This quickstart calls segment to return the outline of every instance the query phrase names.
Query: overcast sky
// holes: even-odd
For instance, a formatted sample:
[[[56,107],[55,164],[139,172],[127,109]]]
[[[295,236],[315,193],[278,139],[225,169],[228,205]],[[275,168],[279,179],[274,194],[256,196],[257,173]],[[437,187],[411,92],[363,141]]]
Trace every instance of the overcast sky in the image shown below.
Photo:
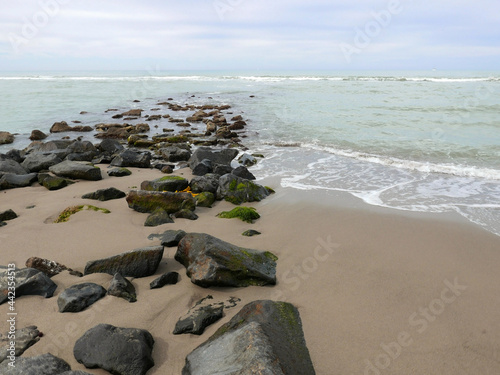
[[[333,0],[154,0],[143,1],[118,0],[0,0],[0,71],[27,70],[144,70],[152,66],[162,70],[357,70],[429,70],[500,70],[500,0],[392,0],[388,1],[370,0],[347,1]]]

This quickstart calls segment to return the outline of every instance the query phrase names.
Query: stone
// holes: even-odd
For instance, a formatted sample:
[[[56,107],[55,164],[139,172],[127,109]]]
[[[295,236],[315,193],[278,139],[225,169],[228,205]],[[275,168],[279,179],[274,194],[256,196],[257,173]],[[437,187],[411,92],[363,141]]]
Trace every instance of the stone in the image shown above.
[[[20,150],[12,149],[13,150],[9,150],[6,154],[0,154],[0,161],[4,159],[2,158],[14,160],[19,163],[21,163],[24,159],[26,154],[24,150]]]
[[[174,221],[171,217],[170,214],[163,209],[159,208],[149,215],[146,220],[144,224],[144,226],[151,227],[159,226],[160,225],[174,223]]]
[[[62,373],[58,374],[59,375],[93,375],[87,372],[81,371],[77,370],[79,371],[66,371]]]
[[[204,343],[191,352],[186,358],[186,363],[182,371],[183,375],[239,374],[314,375],[315,372],[306,343],[298,310],[290,303],[265,300],[250,302],[227,323],[222,326]]]
[[[7,174],[24,175],[28,172],[27,171],[20,163],[14,160],[10,159],[5,159],[7,160],[0,160],[0,176]]]
[[[73,130],[71,126],[68,125],[66,121],[63,121],[59,122],[55,122],[50,129],[50,133],[55,133],[72,131]]]
[[[107,258],[88,262],[85,268],[84,274],[86,275],[94,273],[106,273],[113,275],[118,272],[125,277],[144,277],[153,275],[156,271],[163,256],[164,251],[163,246],[152,246],[133,250],[129,252],[123,253]]]
[[[140,186],[141,190],[154,191],[168,191],[172,192],[181,191],[185,190],[189,185],[188,180],[182,177],[178,176],[166,176],[150,181],[143,181]]]
[[[243,287],[253,285],[259,286],[276,284],[276,262],[277,258],[273,253],[238,247],[207,234],[197,233],[188,233],[179,243],[175,258],[180,263],[186,267],[186,273],[194,284],[204,287],[219,286]]]
[[[43,186],[50,191],[58,190],[63,188],[67,186],[71,183],[73,183],[66,179],[61,177],[47,176],[49,177],[44,178],[42,182]]]
[[[49,353],[45,354],[33,357],[22,357],[16,358],[15,367],[8,365],[8,361],[5,361],[0,364],[0,373],[3,375],[58,375],[64,372],[72,369],[67,362]]]
[[[106,295],[106,289],[99,285],[94,283],[83,283],[81,284],[74,285],[64,290],[58,297],[58,304],[59,312],[63,313],[66,312],[79,312],[85,309]]]
[[[39,295],[48,298],[52,297],[57,287],[57,285],[46,275],[41,271],[31,268],[15,269],[16,284],[15,295],[18,298],[24,295]],[[0,266],[0,305],[8,300],[8,292],[9,272],[6,267]]]
[[[148,152],[143,152],[141,153],[128,149],[119,153],[112,161],[110,165],[118,167],[129,167],[146,168],[150,167],[151,158],[151,154]]]
[[[187,313],[187,314],[179,319],[174,329],[173,334],[180,334],[189,333],[199,335],[203,334],[205,328],[221,319],[223,316],[224,304],[215,304],[213,305],[206,302],[212,299],[211,295],[197,302]]]
[[[176,212],[172,215],[176,218],[181,218],[191,220],[196,220],[198,219],[198,215],[197,215],[192,211],[187,209],[183,209],[181,210]]]
[[[168,146],[170,147],[161,148],[159,151],[160,154],[166,161],[171,162],[188,161],[191,156],[191,152],[188,150],[184,149],[174,146]]]
[[[5,144],[10,144],[14,142],[14,135],[8,132],[2,131],[0,131],[0,145]]]
[[[48,277],[52,277],[66,270],[70,270],[66,266],[55,261],[50,260],[37,257],[31,257],[25,263],[26,267],[35,269],[40,271],[47,275]]]
[[[251,181],[237,176],[233,174],[226,174],[219,179],[219,186],[217,192],[217,199],[224,199],[234,204],[238,205],[244,202],[249,202],[260,201],[269,195],[269,192],[266,188]]]
[[[67,149],[70,153],[92,153],[97,154],[98,152],[97,148],[89,141],[75,141],[68,146]]]
[[[219,184],[219,178],[218,174],[208,173],[202,176],[196,176],[191,179],[189,185],[194,193],[210,192],[216,195]]]
[[[160,234],[152,234],[148,237],[149,239],[158,238],[161,240],[161,245],[165,247],[173,247],[177,246],[179,242],[186,234],[186,232],[182,230],[168,230]]]
[[[142,111],[144,110],[140,109],[133,109],[131,110],[130,110],[121,114],[122,116],[126,116],[141,117]]]
[[[22,355],[27,349],[37,343],[40,339],[41,334],[38,330],[36,326],[29,326],[24,328],[15,330],[15,343],[14,348],[15,356],[18,357]],[[10,351],[10,342],[12,341],[9,337],[10,331],[3,334],[5,335],[0,334],[0,363],[7,359],[7,357],[11,355]]]
[[[107,171],[107,174],[112,177],[122,177],[131,175],[132,173],[129,169],[125,168],[120,168],[116,167],[118,168],[112,168],[111,170]]]
[[[8,210],[1,212],[0,213],[0,221],[6,221],[15,219],[19,216],[11,209],[8,209]]]
[[[192,170],[192,174],[196,176],[203,176],[206,174],[211,173],[213,172],[213,168],[211,160],[207,159],[205,159],[198,163]]]
[[[32,131],[30,136],[29,139],[33,141],[38,140],[42,140],[48,137],[47,136],[44,132],[35,129],[35,130]]]
[[[254,230],[247,230],[242,233],[243,236],[251,237],[256,235],[260,235],[261,233],[261,232]]]
[[[251,155],[245,153],[238,159],[239,163],[240,163],[245,166],[251,166],[257,163],[257,159]]]
[[[18,175],[12,174],[4,174],[0,179],[0,190],[27,187],[37,180],[37,173],[31,173],[29,174]]]
[[[116,199],[124,198],[126,195],[126,193],[113,187],[112,187],[104,189],[100,189],[94,192],[85,194],[82,197],[82,199],[90,199],[102,201],[106,201]]]
[[[195,201],[193,197],[190,193],[184,193],[162,192],[139,190],[131,190],[126,199],[129,207],[139,212],[146,213],[152,213],[158,209],[162,209],[169,213],[174,213],[182,209],[195,210]]]
[[[233,168],[231,166],[225,165],[217,165],[215,168],[213,173],[217,175],[219,177],[232,172]]]
[[[244,166],[239,166],[231,171],[231,173],[238,177],[249,180],[254,180],[257,178]]]
[[[151,334],[147,330],[132,328],[123,328],[117,327],[107,324],[100,324],[86,331],[83,336],[76,341],[73,352],[76,360],[80,363],[84,364],[87,368],[100,368],[116,375],[145,375],[149,369],[154,366],[152,355],[154,340]]]
[[[234,149],[214,149],[207,147],[199,147],[192,155],[189,161],[189,165],[192,170],[200,163],[205,159],[209,159],[213,165],[219,164],[220,165],[230,165],[232,160],[238,155],[238,150]]]
[[[176,272],[169,272],[162,275],[154,280],[150,283],[150,289],[162,288],[163,286],[168,285],[173,285],[177,284],[179,278],[179,274]]]
[[[104,139],[99,145],[98,143],[97,149],[101,152],[106,154],[111,155],[118,153],[124,150],[124,146],[118,141],[114,139]]]
[[[62,162],[62,159],[55,154],[49,154],[33,153],[28,155],[25,159],[21,164],[23,168],[29,172],[38,172],[42,170],[46,170],[50,167],[57,164]]]
[[[130,302],[137,302],[137,297],[135,288],[131,282],[125,278],[119,273],[116,273],[110,283],[107,294],[122,298]]]
[[[52,166],[48,169],[56,175],[61,177],[65,177],[73,179],[80,179],[93,181],[102,180],[101,169],[89,163],[74,161],[69,161],[67,160]]]
[[[195,198],[197,207],[204,207],[211,208],[214,203],[216,199],[215,200],[215,196],[212,192],[204,191],[206,192],[199,193]]]

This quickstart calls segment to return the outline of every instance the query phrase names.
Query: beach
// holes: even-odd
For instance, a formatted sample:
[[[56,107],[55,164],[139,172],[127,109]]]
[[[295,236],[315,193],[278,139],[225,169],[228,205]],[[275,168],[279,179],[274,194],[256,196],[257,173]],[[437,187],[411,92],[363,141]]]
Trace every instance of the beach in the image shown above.
[[[305,191],[280,187],[280,181],[272,178],[256,182],[275,188],[276,193],[259,202],[243,204],[256,208],[261,217],[253,224],[215,217],[217,213],[234,207],[230,202],[218,202],[211,208],[197,208],[198,220],[177,219],[174,223],[152,228],[143,226],[147,215],[131,210],[123,199],[100,202],[81,200],[83,194],[112,186],[126,192],[137,187],[143,181],[163,177],[157,169],[130,168],[133,175],[119,178],[106,176],[107,165],[101,165],[102,181],[79,181],[61,190],[49,191],[40,186],[0,191],[3,209],[12,208],[20,216],[0,229],[2,263],[14,263],[21,269],[29,257],[36,256],[57,261],[82,273],[86,262],[146,246],[159,245],[159,239],[148,240],[149,235],[170,229],[209,234],[239,246],[270,251],[277,255],[277,286],[234,288],[202,288],[193,284],[186,275],[184,267],[173,259],[176,249],[166,247],[160,266],[154,276],[131,280],[137,291],[137,302],[132,303],[108,295],[80,313],[58,313],[57,297],[66,288],[79,282],[94,282],[107,288],[112,277],[106,274],[92,274],[79,278],[64,272],[52,278],[58,287],[53,297],[23,296],[16,300],[18,328],[35,324],[44,336],[22,356],[32,356],[49,352],[67,361],[74,370],[84,370],[93,374],[107,374],[104,370],[87,370],[75,360],[72,350],[75,342],[84,332],[100,323],[147,329],[155,339],[153,354],[155,365],[147,374],[180,374],[187,355],[239,311],[246,303],[263,298],[291,302],[300,312],[307,345],[317,374],[496,374],[500,372],[500,327],[498,320],[500,301],[495,297],[500,275],[500,238],[456,215],[406,212],[371,206],[347,194],[315,190]],[[241,298],[236,307],[225,309],[223,319],[207,328],[202,336],[172,334],[176,322],[196,301],[208,295],[219,301],[234,297]],[[83,211],[73,215],[67,223],[52,224],[62,210],[78,204],[92,204],[109,209],[111,213]],[[180,283],[155,290],[149,290],[149,282],[168,270],[180,273]],[[262,232],[259,236],[245,237],[240,234],[249,228]],[[191,171],[185,167],[174,173],[190,179]],[[0,332],[6,332],[8,327],[2,318]],[[0,313],[6,316],[7,304],[0,306]]]

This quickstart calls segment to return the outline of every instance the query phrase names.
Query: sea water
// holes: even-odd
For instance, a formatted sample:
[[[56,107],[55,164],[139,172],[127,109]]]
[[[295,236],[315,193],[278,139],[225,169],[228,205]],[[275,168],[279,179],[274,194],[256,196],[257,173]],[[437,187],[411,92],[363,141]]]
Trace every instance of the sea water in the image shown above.
[[[280,177],[282,186],[300,189],[323,189],[349,192],[370,204],[411,211],[440,212],[454,211],[500,236],[500,72],[289,72],[285,73],[197,72],[163,72],[158,69],[148,69],[143,72],[100,72],[4,73],[0,75],[3,110],[0,116],[0,130],[19,134],[14,144],[0,147],[0,153],[13,148],[23,148],[29,144],[28,136],[33,128],[45,131],[56,121],[80,121],[83,126],[106,122],[123,122],[110,117],[118,112],[106,112],[107,109],[127,110],[133,108],[145,109],[145,114],[173,114],[157,104],[171,97],[178,104],[231,104],[234,115],[241,114],[248,123],[247,136],[242,142],[253,151],[267,156],[251,170],[259,178],[270,176]],[[173,125],[165,119],[151,123],[153,134]],[[59,134],[48,137],[54,139],[64,136]],[[86,138],[95,141],[91,133]]]

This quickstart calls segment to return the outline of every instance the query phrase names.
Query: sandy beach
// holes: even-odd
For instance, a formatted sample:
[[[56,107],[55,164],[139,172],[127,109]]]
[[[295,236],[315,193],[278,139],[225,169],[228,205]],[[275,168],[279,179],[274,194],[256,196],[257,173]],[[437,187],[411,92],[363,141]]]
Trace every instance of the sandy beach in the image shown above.
[[[269,250],[278,256],[277,285],[272,287],[220,288],[205,289],[192,284],[181,265],[173,259],[176,248],[165,248],[164,258],[155,276],[132,280],[137,292],[138,302],[132,303],[108,295],[81,313],[58,313],[57,297],[66,287],[83,282],[95,282],[107,288],[112,277],[106,274],[94,274],[79,278],[64,272],[52,278],[58,287],[53,297],[23,296],[17,299],[18,328],[35,324],[44,335],[38,343],[24,353],[26,357],[49,352],[67,361],[74,370],[84,370],[93,374],[108,374],[102,370],[87,370],[75,360],[72,350],[75,342],[84,332],[100,323],[147,329],[155,339],[153,355],[156,364],[147,374],[180,374],[187,355],[233,316],[247,303],[257,299],[271,299],[291,302],[299,309],[308,346],[317,375],[350,374],[500,374],[500,302],[497,289],[500,282],[500,238],[453,215],[434,215],[402,212],[369,206],[346,194],[279,188],[279,181],[257,181],[277,189],[276,193],[258,203],[244,204],[256,208],[261,216],[254,224],[219,218],[215,215],[234,206],[227,202],[217,202],[213,208],[197,208],[198,220],[177,219],[175,223],[152,228],[143,226],[146,215],[131,210],[123,199],[100,202],[80,199],[83,194],[107,187],[114,187],[127,192],[145,181],[163,176],[158,170],[130,168],[134,174],[123,178],[107,177],[105,165],[100,165],[104,179],[96,182],[81,181],[55,192],[39,186],[0,191],[1,211],[11,208],[20,216],[0,229],[0,264],[15,263],[21,269],[29,257],[36,256],[57,261],[81,272],[87,262],[141,247],[159,244],[159,240],[149,240],[148,235],[171,229],[207,233],[234,244],[260,250]],[[176,322],[195,302],[209,294],[220,301],[234,296],[241,299],[237,307],[225,310],[225,317],[208,328],[202,336],[171,334]],[[52,224],[58,214],[67,207],[78,204],[91,204],[109,209],[111,214],[85,211],[76,214],[66,223]],[[177,285],[150,290],[149,283],[165,271],[178,271],[182,277]],[[245,237],[240,234],[248,228],[262,232],[261,236]],[[190,179],[190,170],[182,169],[175,173]],[[0,332],[7,332],[6,319],[1,319]],[[1,305],[0,314],[6,317],[7,305]]]

